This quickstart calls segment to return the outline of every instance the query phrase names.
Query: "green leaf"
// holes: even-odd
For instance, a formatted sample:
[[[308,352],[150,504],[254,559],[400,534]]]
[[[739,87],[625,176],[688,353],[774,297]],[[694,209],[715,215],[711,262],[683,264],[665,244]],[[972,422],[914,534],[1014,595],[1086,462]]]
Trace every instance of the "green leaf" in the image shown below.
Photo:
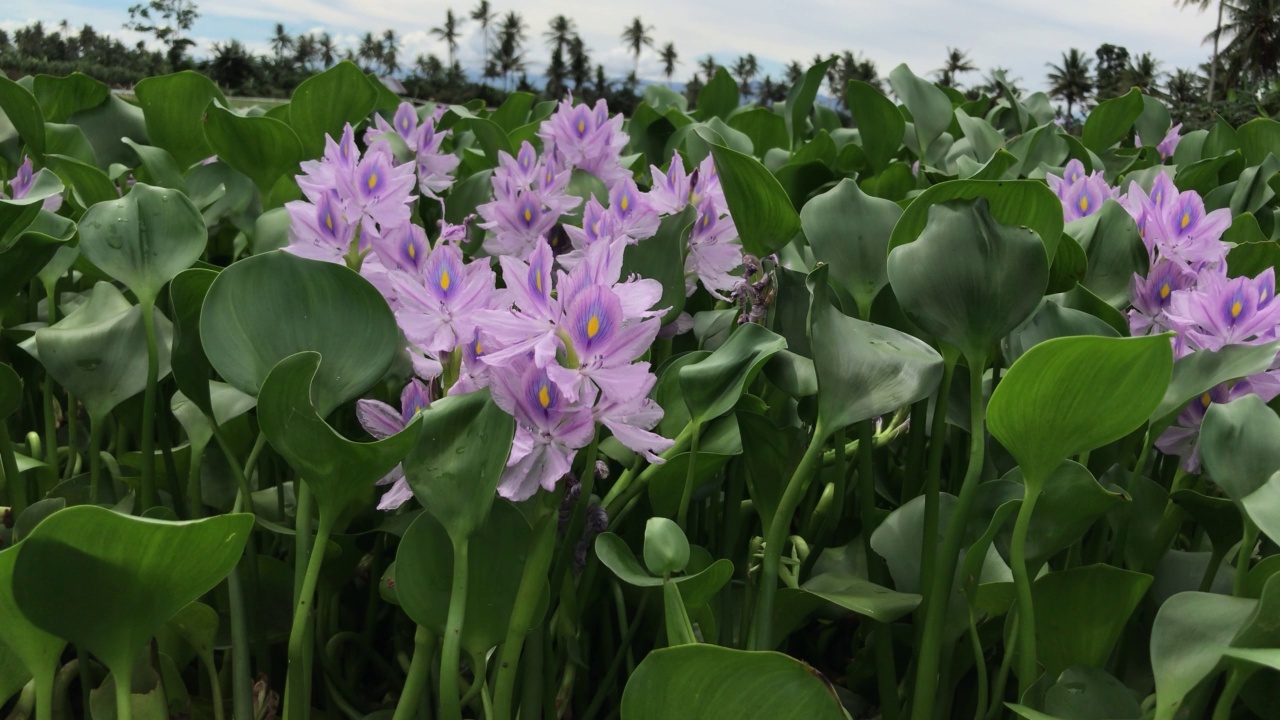
[[[85,258],[113,278],[121,281],[143,302],[153,302],[165,285],[179,273],[192,265],[204,252],[208,236],[201,213],[183,193],[138,183],[124,197],[95,205],[86,212],[80,223],[80,249]]]
[[[871,197],[864,193],[853,180],[844,179],[834,188],[814,198],[805,204],[800,214],[804,232],[816,259],[829,265],[832,281],[852,295],[860,310],[869,311],[877,294],[887,284],[886,261],[888,242],[894,226],[902,213],[901,207],[891,201]]]
[[[1223,656],[1260,666],[1280,670],[1280,649],[1255,649],[1225,648],[1221,650]]]
[[[46,154],[45,159],[46,167],[55,172],[74,192],[77,202],[84,208],[119,197],[116,187],[105,174],[95,166],[70,157],[56,154]]]
[[[776,148],[786,149],[790,143],[786,118],[766,108],[754,108],[733,114],[726,122],[730,127],[745,134],[751,141],[754,155],[762,157],[770,150]]]
[[[1081,283],[1110,306],[1123,310],[1130,306],[1129,287],[1134,274],[1146,276],[1148,268],[1148,253],[1141,239],[1135,222],[1126,210],[1115,201],[1108,199],[1098,212],[1067,224],[1064,231],[1078,241],[1087,258],[1087,269]]]
[[[46,152],[69,156],[87,164],[93,164],[97,162],[96,153],[81,128],[75,125],[66,124],[46,123]]]
[[[953,118],[952,105],[945,92],[932,83],[917,76],[903,63],[890,72],[889,81],[894,93],[903,103],[911,114],[915,133],[922,156],[927,150],[949,127]]]
[[[1156,720],[1172,720],[1191,691],[1219,667],[1222,648],[1226,648],[1251,615],[1258,603],[1254,600],[1200,592],[1182,592],[1168,599],[1158,609],[1151,632],[1150,654],[1156,689]]]
[[[1079,665],[1101,668],[1106,664],[1130,617],[1153,581],[1152,576],[1129,571],[1103,564],[1096,564],[1045,574],[1034,581],[1032,593],[1036,614],[1037,660],[1043,665],[1046,675],[1056,676],[1069,668]],[[1105,612],[1098,612],[1098,608],[1106,608]]]
[[[49,516],[23,543],[14,570],[14,595],[22,612],[36,625],[97,655],[113,672],[127,672],[141,648],[174,614],[218,584],[236,566],[253,525],[252,515],[240,513],[187,522],[165,522],[127,516],[95,506],[75,506]]]
[[[933,337],[960,350],[975,368],[985,361],[995,344],[1027,319],[1037,309],[1048,283],[1049,269],[1041,239],[1031,230],[1000,225],[987,213],[988,203],[983,197],[971,202],[951,202],[930,207],[928,225],[915,241],[891,250],[886,268],[896,296],[911,320]]]
[[[1100,154],[1125,138],[1143,112],[1144,104],[1141,91],[1135,88],[1124,95],[1101,102],[1088,114],[1081,135],[1081,140],[1086,148]]]
[[[93,108],[77,112],[67,121],[80,127],[94,148],[99,168],[108,171],[114,163],[133,165],[135,153],[122,140],[128,138],[141,142],[148,142],[148,135],[142,110],[136,106],[112,94],[105,102]]]
[[[984,119],[971,117],[962,110],[956,109],[955,116],[958,124],[969,141],[976,161],[980,163],[987,163],[1005,144],[1004,139],[999,132]]]
[[[697,114],[701,119],[706,120],[712,117],[726,118],[739,104],[739,94],[737,84],[725,68],[718,67],[714,76],[707,83],[699,93],[697,100]]]
[[[1273,474],[1280,470],[1280,418],[1256,394],[1249,394],[1228,403],[1213,403],[1207,408],[1201,428],[1199,446],[1203,465],[1218,486],[1239,506],[1252,494],[1264,487]]]
[[[107,85],[77,71],[65,76],[37,75],[33,80],[32,91],[41,108],[46,122],[63,123],[75,113],[96,107],[106,101],[111,92]]]
[[[528,122],[530,112],[537,97],[531,93],[523,92],[514,92],[509,94],[498,109],[488,118],[506,132],[511,133]],[[651,86],[646,89],[646,93],[652,88],[657,86]]]
[[[810,67],[801,78],[792,84],[787,96],[784,115],[787,133],[790,138],[789,146],[794,149],[799,147],[804,136],[806,122],[822,84],[826,78],[828,68],[835,59],[831,58]],[[758,153],[763,154],[763,149],[757,148]]]
[[[487,389],[463,395],[446,397],[433,402],[421,412],[422,426],[417,443],[402,463],[408,483],[421,504],[444,526],[456,543],[471,535],[484,525],[494,501],[514,435],[514,419],[494,403]]]
[[[15,370],[8,365],[0,364],[0,422],[17,411],[21,408],[23,382]]]
[[[828,281],[828,266],[820,265],[809,275],[808,284],[813,296],[809,317],[809,330],[818,382],[818,422],[830,433],[857,422],[889,413],[934,393],[942,374],[942,359],[935,350],[919,339],[890,328],[854,319],[842,314],[831,306],[826,289]]]
[[[680,526],[670,519],[662,517],[650,517],[647,522],[645,528],[643,551],[644,561],[649,572],[655,576],[663,576],[683,572],[689,561],[690,550],[688,540]]]
[[[1039,181],[1023,180],[1006,181],[954,180],[932,186],[919,195],[906,209],[895,227],[889,244],[890,249],[912,242],[922,233],[927,223],[928,209],[933,205],[955,200],[988,199],[990,215],[1000,224],[1011,226],[1025,226],[1036,232],[1044,244],[1046,258],[1053,258],[1063,231],[1063,216],[1061,202],[1045,184]]]
[[[91,418],[104,419],[118,404],[145,390],[148,358],[141,307],[132,305],[119,290],[107,283],[97,283],[86,302],[54,325],[36,330],[33,343],[40,361],[52,376],[84,405]],[[156,310],[155,314],[159,356],[159,377],[169,372],[169,350],[167,341],[171,334],[170,323]]]
[[[377,100],[377,92],[354,62],[343,60],[325,71],[310,77],[297,86],[292,95],[289,105],[289,122],[301,142],[305,158],[317,158],[324,152],[326,135],[338,139],[346,123],[356,125],[372,112]]]
[[[1270,343],[1265,345],[1248,346],[1244,345],[1228,345],[1217,351],[1204,350],[1194,351],[1175,361],[1169,386],[1162,400],[1150,417],[1154,427],[1163,427],[1171,423],[1187,404],[1216,386],[1229,381],[1263,372],[1267,369],[1280,351],[1280,343]]]
[[[800,218],[779,181],[758,161],[748,155],[730,149],[708,139],[717,174],[724,190],[728,210],[732,213],[745,251],[759,257],[770,255],[789,243],[800,229]]]
[[[883,171],[895,158],[901,146],[905,128],[905,121],[898,109],[880,90],[862,81],[850,80],[847,87],[847,96],[850,110],[861,138],[860,144],[875,173]]]
[[[843,608],[878,621],[888,623],[896,621],[914,611],[922,601],[919,594],[897,592],[855,576],[836,572],[828,572],[816,576],[805,582],[801,589]]]
[[[324,360],[317,352],[301,352],[280,361],[264,380],[258,400],[258,417],[262,432],[273,447],[311,488],[321,513],[328,517],[341,518],[345,512],[357,510],[372,497],[374,484],[399,464],[418,439],[419,426],[412,424],[396,434],[375,442],[365,443],[352,442],[334,431],[317,412],[311,399],[313,382]]]
[[[202,128],[205,112],[213,100],[226,107],[228,101],[216,84],[205,75],[189,70],[176,73],[146,78],[138,82],[134,89],[138,104],[142,108],[151,144],[167,150],[181,167],[188,167],[214,154]]]
[[[660,282],[663,289],[661,298],[654,306],[658,308],[669,308],[663,319],[663,324],[674,322],[684,308],[686,297],[684,255],[688,233],[696,217],[696,209],[690,206],[680,213],[662,218],[657,233],[642,244],[629,245],[624,252],[622,270],[623,278],[635,275]]]
[[[128,138],[121,138],[122,142],[130,147],[138,158],[140,163],[136,169],[140,180],[148,184],[179,190],[185,193],[186,189],[184,180],[180,170],[172,157],[165,149],[138,143]]]
[[[1240,503],[1246,516],[1268,537],[1275,541],[1280,539],[1280,471],[1276,471],[1262,486],[1243,498]]]
[[[505,638],[531,541],[531,527],[517,508],[506,501],[499,501],[486,521],[477,528],[469,545],[465,618],[462,628],[461,646],[471,652],[482,654],[502,642]],[[450,534],[434,514],[429,512],[420,514],[403,536],[396,554],[395,588],[397,600],[411,619],[440,636],[444,634],[453,579],[454,552]]]
[[[706,357],[681,367],[678,375],[681,392],[693,422],[703,424],[730,411],[737,403],[749,384],[767,360],[786,347],[786,340],[759,325],[748,323],[739,327],[722,346]]]
[[[6,76],[0,76],[0,109],[16,130],[22,142],[26,144],[37,158],[42,157],[45,149],[45,121],[39,104],[33,94],[26,88],[11,80]]]
[[[796,659],[775,652],[751,652],[703,644],[689,644],[657,650],[646,656],[627,683],[622,699],[621,720],[728,720],[732,718],[769,718],[773,720],[843,720],[846,716],[831,686],[812,668]]]
[[[1248,166],[1261,165],[1269,154],[1280,157],[1280,122],[1267,118],[1256,118],[1246,123],[1238,128],[1235,133],[1239,146]]]
[[[1056,720],[1060,718],[1074,720],[1085,718],[1101,720],[1137,720],[1143,713],[1131,690],[1104,670],[1085,666],[1068,668],[1060,675],[1055,683],[1044,691],[1044,705],[1048,713],[1043,713],[1022,705],[1008,704],[1019,715],[1030,720]]]
[[[211,101],[205,112],[204,133],[210,146],[220,159],[251,178],[265,197],[281,177],[293,174],[299,163],[305,156],[302,144],[294,130],[283,122],[267,117],[241,117]]]
[[[301,351],[318,351],[324,359],[313,388],[315,404],[323,418],[341,404],[357,397],[382,376],[400,348],[400,334],[389,306],[376,289],[356,273],[340,265],[305,259],[277,251],[240,260],[221,272],[208,291],[200,318],[200,337],[208,360],[223,379],[247,394],[257,395],[265,378],[280,360]]]
[[[173,375],[180,392],[192,401],[206,415],[212,412],[209,381],[213,370],[205,355],[200,335],[200,316],[204,301],[211,286],[218,276],[218,272],[206,269],[192,268],[178,273],[170,283],[170,305],[175,327],[172,356],[171,360]]]
[[[1280,266],[1280,243],[1263,237],[1259,241],[1239,243],[1228,251],[1227,259],[1228,277],[1255,277],[1268,269]],[[1260,237],[1261,231],[1251,214],[1245,213],[1237,216],[1233,222],[1233,229],[1237,223],[1247,226],[1252,225]]]
[[[1068,460],[1057,466],[1045,481],[1041,499],[1034,509],[1030,523],[1026,552],[1028,567],[1033,571],[1058,553],[1079,541],[1098,520],[1125,502],[1125,496],[1118,492],[1109,491],[1099,483],[1088,469],[1078,463]],[[1021,468],[1015,468],[1004,477],[1025,487],[1025,477]],[[1012,529],[1010,525],[1007,534],[1002,531],[1001,546],[1007,550]]]
[[[14,569],[24,544],[20,543],[0,551],[0,613],[5,619],[5,629],[0,642],[0,657],[6,648],[12,652],[18,664],[25,668],[28,675],[47,678],[50,683],[59,666],[59,660],[66,643],[64,639],[34,625],[20,609],[15,596]],[[0,696],[4,695],[5,688],[0,687]]]
[[[1012,365],[992,395],[988,408],[988,431],[1020,462],[1029,483],[1041,483],[1064,458],[1091,450],[1118,439],[1142,425],[1159,404],[1169,384],[1172,370],[1172,350],[1166,335],[1131,338],[1068,337],[1043,342],[1030,349]]]

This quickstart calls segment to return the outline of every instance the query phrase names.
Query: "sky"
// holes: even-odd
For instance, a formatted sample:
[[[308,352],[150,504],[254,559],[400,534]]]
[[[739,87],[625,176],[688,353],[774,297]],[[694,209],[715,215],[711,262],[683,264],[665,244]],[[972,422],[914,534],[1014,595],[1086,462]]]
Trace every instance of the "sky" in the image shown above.
[[[656,48],[673,41],[681,59],[674,80],[683,81],[695,72],[697,59],[710,54],[725,66],[748,51],[755,54],[764,72],[777,78],[791,59],[808,64],[815,55],[854,50],[875,61],[882,76],[904,61],[919,75],[932,77],[943,61],[948,45],[966,51],[981,71],[960,76],[961,85],[977,83],[988,68],[1003,65],[1024,89],[1044,89],[1048,62],[1060,62],[1063,51],[1075,46],[1090,54],[1103,42],[1127,47],[1132,55],[1150,51],[1162,62],[1162,71],[1193,67],[1207,60],[1211,48],[1201,42],[1217,20],[1213,13],[1180,8],[1171,0],[897,0],[648,0],[639,4],[602,0],[587,3],[564,0],[490,0],[495,12],[519,11],[529,26],[530,74],[538,74],[549,55],[541,37],[551,16],[562,13],[574,19],[594,62],[603,64],[610,77],[622,77],[631,71],[633,59],[619,37],[638,11],[652,31]],[[212,43],[236,37],[257,53],[270,54],[268,41],[278,21],[292,34],[327,31],[342,44],[354,45],[360,33],[394,28],[402,38],[401,65],[410,65],[418,53],[433,53],[444,60],[448,50],[429,31],[442,23],[447,9],[466,16],[477,1],[388,0],[196,0],[201,14],[191,31],[197,57],[207,54]],[[133,43],[141,37],[122,28],[133,0],[6,0],[0,8],[0,27],[10,31],[37,19],[55,25],[66,17],[75,28],[84,23]],[[484,42],[477,22],[467,21],[457,58],[467,70],[480,69]],[[656,49],[645,49],[640,58],[639,77],[649,80],[663,79]]]

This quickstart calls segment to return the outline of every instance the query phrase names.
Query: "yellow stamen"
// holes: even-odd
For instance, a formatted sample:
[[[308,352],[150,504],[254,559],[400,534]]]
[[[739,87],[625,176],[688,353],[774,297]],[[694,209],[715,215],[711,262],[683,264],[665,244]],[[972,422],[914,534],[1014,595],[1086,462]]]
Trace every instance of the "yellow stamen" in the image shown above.
[[[1231,315],[1233,319],[1238,318],[1242,311],[1242,303],[1238,300],[1232,304],[1231,309]]]
[[[1166,299],[1169,297],[1171,290],[1170,286],[1166,281],[1161,287],[1160,291],[1160,295],[1162,299]]]
[[[579,120],[577,127],[577,133],[582,134],[585,130],[585,123],[583,120]]]
[[[451,282],[450,276],[447,270],[442,270],[439,279],[439,285],[442,290],[446,291],[449,289]]]
[[[481,342],[478,339],[475,344],[475,354],[478,356],[482,355],[483,353]]]
[[[548,389],[546,385],[543,385],[539,390],[538,395],[538,399],[541,406],[544,409],[548,408],[551,401]]]
[[[588,338],[593,338],[598,334],[600,327],[599,317],[593,314],[588,321],[586,330]]]
[[[543,283],[541,273],[537,273],[535,276],[535,285],[539,293],[543,293]]]

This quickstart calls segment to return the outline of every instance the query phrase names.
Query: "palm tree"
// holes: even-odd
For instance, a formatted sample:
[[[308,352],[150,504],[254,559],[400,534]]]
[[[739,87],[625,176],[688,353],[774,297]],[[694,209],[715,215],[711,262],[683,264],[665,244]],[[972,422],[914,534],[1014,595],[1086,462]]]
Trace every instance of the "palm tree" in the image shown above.
[[[1280,72],[1280,0],[1239,0],[1234,3],[1227,3],[1227,10],[1230,14],[1229,21],[1209,35],[1216,40],[1223,35],[1232,37],[1220,54],[1230,62],[1234,72],[1247,82],[1262,83],[1275,79]]]
[[[318,50],[316,38],[310,34],[305,34],[297,37],[295,45],[294,56],[295,61],[305,70],[310,71],[312,63],[318,54]]]
[[[337,53],[337,47],[332,37],[328,32],[323,32],[317,43],[317,51],[321,62],[326,68],[330,67],[334,64]]]
[[[276,56],[276,61],[278,65],[282,63],[286,51],[290,50],[294,47],[295,43],[294,39],[287,33],[282,23],[276,23],[273,36],[269,42],[274,51]]]
[[[382,45],[376,37],[370,32],[366,32],[360,39],[356,57],[364,63],[368,63],[365,67],[366,72],[369,72],[372,64],[381,61],[383,54],[383,50]]]
[[[1003,83],[1016,95],[1020,95],[1022,91],[1016,83],[1022,82],[1020,78],[1008,79],[1009,69],[997,66],[990,69],[984,77],[981,83],[975,89],[994,98],[1003,94],[999,83]]]
[[[394,75],[400,68],[397,61],[399,40],[396,35],[394,29],[388,29],[384,31],[382,38],[382,52],[381,59],[388,75]]]
[[[750,54],[738,58],[733,67],[732,74],[738,78],[741,94],[745,97],[750,97],[752,94],[751,82],[758,69],[758,63],[754,55]]]
[[[591,72],[591,66],[590,59],[585,46],[581,38],[575,35],[569,42],[569,77],[574,81],[574,90],[579,93],[583,92],[590,78]]]
[[[504,89],[509,89],[511,73],[523,71],[525,66],[524,55],[522,47],[525,37],[525,24],[521,16],[514,11],[510,11],[503,17],[499,32],[498,45],[494,50],[491,62],[504,77]]]
[[[940,77],[940,84],[946,87],[953,87],[956,83],[956,76],[961,73],[970,72],[978,69],[967,56],[967,52],[954,48],[948,47],[946,60],[943,68],[938,70]]]
[[[638,67],[639,57],[644,46],[653,47],[653,39],[649,33],[653,30],[653,26],[646,26],[638,15],[625,29],[621,37],[626,45],[632,51],[634,62],[633,75],[638,75]]]
[[[543,35],[552,51],[563,51],[576,35],[576,27],[573,19],[561,14],[553,17],[549,23],[549,28]]]
[[[670,88],[672,81],[672,77],[675,71],[675,67],[679,62],[677,52],[673,42],[667,42],[660,52],[660,59],[663,64],[663,71]]]
[[[454,15],[451,9],[448,9],[446,15],[445,23],[439,27],[433,28],[429,31],[438,38],[442,40],[447,44],[449,55],[449,64],[451,67],[454,63],[454,58],[460,35],[461,19]]]
[[[1214,31],[1211,35],[1213,39],[1213,52],[1211,57],[1209,82],[1206,101],[1212,103],[1216,81],[1216,73],[1219,62],[1219,39],[1223,30],[1224,9],[1226,5],[1226,0],[1217,0],[1218,11],[1217,16],[1217,23]],[[1203,13],[1215,0],[1175,0],[1175,4],[1184,8],[1194,6],[1199,11]]]
[[[1129,66],[1125,75],[1126,84],[1130,87],[1137,87],[1145,94],[1154,94],[1158,92],[1159,77],[1161,74],[1159,70],[1160,62],[1149,53],[1144,53]]]
[[[487,71],[488,59],[490,56],[489,33],[489,27],[494,19],[489,0],[480,0],[479,4],[470,12],[470,18],[478,22],[482,30],[484,41],[484,55]],[[485,77],[489,77],[486,71]]]
[[[698,61],[699,69],[705,78],[705,82],[709,83],[714,77],[717,71],[720,66],[712,55],[707,55]]]
[[[786,76],[788,84],[794,84],[804,77],[806,71],[802,64],[798,61],[793,61],[786,67]]]
[[[1090,71],[1091,60],[1075,47],[1062,55],[1062,65],[1048,64],[1051,69],[1048,78],[1050,85],[1048,95],[1066,102],[1066,124],[1069,128],[1073,123],[1073,109],[1077,103],[1084,103],[1093,87]]]

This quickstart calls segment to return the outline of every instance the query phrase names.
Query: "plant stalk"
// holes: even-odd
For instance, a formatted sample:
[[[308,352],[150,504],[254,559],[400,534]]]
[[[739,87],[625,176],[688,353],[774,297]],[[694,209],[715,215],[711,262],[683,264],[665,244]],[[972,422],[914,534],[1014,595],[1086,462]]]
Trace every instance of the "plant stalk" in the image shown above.
[[[468,538],[454,539],[454,550],[452,582],[444,636],[440,670],[439,716],[441,720],[462,720],[459,688],[459,675],[461,647],[461,635],[466,613],[468,574]]]
[[[311,665],[310,661],[311,647],[306,641],[308,627],[317,584],[333,522],[328,513],[322,512],[317,523],[314,540],[307,562],[305,574],[298,596],[288,646],[288,668],[285,697],[284,720],[306,720],[310,714],[310,698],[306,690],[309,685],[308,671]]]
[[[413,720],[422,704],[422,698],[427,687],[432,663],[434,658],[435,640],[427,629],[419,625],[416,630],[414,640],[415,646],[414,653],[405,682],[403,691],[397,703],[392,720]]]
[[[1031,581],[1025,551],[1030,522],[1038,499],[1040,495],[1043,478],[1026,477],[1024,498],[1015,523],[1011,545],[1011,568],[1014,580],[1019,624],[1019,629],[1017,634],[1019,697],[1023,695],[1035,680],[1037,661],[1036,649],[1035,622]]]
[[[499,654],[493,697],[494,707],[492,720],[509,720],[512,716],[512,708],[517,672],[525,638],[533,623],[533,619],[554,553],[558,515],[552,508],[544,508],[539,523],[534,530],[533,546],[526,561],[506,637]]]
[[[159,370],[158,345],[155,326],[155,306],[154,299],[140,301],[140,306],[147,347],[148,357],[146,384],[143,401],[140,445],[141,465],[140,492],[139,491],[140,510],[144,512],[158,503],[158,496],[155,484],[155,430],[156,400]]]

